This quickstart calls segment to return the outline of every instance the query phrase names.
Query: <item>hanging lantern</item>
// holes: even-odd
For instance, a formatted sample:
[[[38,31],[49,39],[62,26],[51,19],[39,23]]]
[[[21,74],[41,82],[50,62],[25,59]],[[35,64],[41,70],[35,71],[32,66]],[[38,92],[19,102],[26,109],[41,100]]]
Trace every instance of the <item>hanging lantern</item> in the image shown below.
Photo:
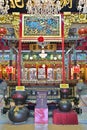
[[[87,34],[87,28],[86,26],[85,30],[86,36]]]
[[[74,67],[73,70],[74,68],[74,73],[79,73],[80,71],[80,66],[76,65],[78,66],[74,66]]]
[[[38,41],[37,44],[43,48],[49,43],[44,41],[44,37],[43,36],[39,36],[37,40]]]
[[[43,36],[39,36],[38,38],[38,42],[42,42],[40,43],[44,42],[44,37]]]
[[[81,36],[83,36],[87,35],[87,28],[83,27],[78,30],[78,34]]]
[[[6,35],[7,31],[5,27],[0,27],[0,37],[4,37],[2,36]]]

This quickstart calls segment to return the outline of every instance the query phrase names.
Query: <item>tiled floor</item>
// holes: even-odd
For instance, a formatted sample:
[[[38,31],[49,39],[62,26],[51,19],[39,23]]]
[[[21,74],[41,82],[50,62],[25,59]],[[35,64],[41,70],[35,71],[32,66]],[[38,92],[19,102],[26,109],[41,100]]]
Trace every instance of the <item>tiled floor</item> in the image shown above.
[[[87,130],[87,112],[83,112],[83,113],[78,115],[78,119],[79,123],[78,125],[53,125],[52,122],[52,117],[49,117],[49,121],[48,124],[43,125],[39,124],[34,124],[34,117],[29,117],[29,118],[26,122],[19,124],[13,124],[8,118],[8,114],[4,115],[0,115],[0,130],[20,130],[18,129],[24,130],[26,127],[26,130],[59,130],[57,129],[61,130],[65,130],[65,129],[69,130],[73,130],[75,127],[75,130]],[[83,108],[86,109],[87,111],[87,108]]]
[[[0,130],[75,130],[73,129],[78,130],[87,130],[87,127],[84,125],[85,126],[81,125],[73,125],[75,126],[71,125],[66,125],[68,126],[64,125],[57,125],[49,124],[51,125],[48,124],[44,125],[32,124],[28,124],[24,125],[26,124],[22,125],[17,125],[5,124],[2,126],[0,126]]]

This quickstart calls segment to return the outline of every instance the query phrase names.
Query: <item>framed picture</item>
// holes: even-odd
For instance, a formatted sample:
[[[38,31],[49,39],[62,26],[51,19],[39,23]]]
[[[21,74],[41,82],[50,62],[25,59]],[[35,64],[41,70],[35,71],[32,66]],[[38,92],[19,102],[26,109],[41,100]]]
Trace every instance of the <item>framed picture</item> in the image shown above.
[[[45,79],[46,78],[45,69],[46,68],[38,68],[38,79]]]
[[[37,41],[37,39],[39,36],[43,36],[45,41],[48,40],[52,40],[52,38],[54,42],[54,40],[57,41],[59,37],[60,39],[61,37],[61,15],[59,14],[60,15],[55,15],[51,17],[46,17],[48,16],[44,17],[36,17],[35,15],[23,14],[22,15],[22,38],[28,38],[30,40],[35,41],[33,40]]]
[[[29,78],[30,80],[34,80],[37,79],[37,72],[36,68],[30,68],[29,71]]]
[[[57,68],[56,73],[56,80],[61,81],[62,79],[62,68]]]
[[[49,80],[53,80],[54,76],[53,75],[53,68],[48,68],[47,71],[47,79]]]

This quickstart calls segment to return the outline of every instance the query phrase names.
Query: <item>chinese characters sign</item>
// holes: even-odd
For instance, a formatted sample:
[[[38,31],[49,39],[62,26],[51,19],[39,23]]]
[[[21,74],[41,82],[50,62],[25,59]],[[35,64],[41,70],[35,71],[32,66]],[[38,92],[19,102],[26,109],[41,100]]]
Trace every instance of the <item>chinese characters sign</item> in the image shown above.
[[[7,0],[9,1],[9,5],[10,9],[9,12],[18,12],[25,13],[26,12],[27,13],[26,5],[28,4],[28,0]],[[62,9],[61,8],[61,12],[65,12],[68,11],[73,12],[77,12],[77,8],[78,2],[77,0],[60,0],[60,4]],[[33,0],[30,0],[30,1],[32,4],[33,5],[37,2]],[[56,4],[58,4],[57,1]]]
[[[9,6],[10,10],[9,8],[9,13],[13,12],[17,12],[26,13],[27,12],[26,7],[27,1],[29,0],[8,0],[9,2]]]
[[[24,0],[10,0],[10,7],[13,8],[17,8],[15,7],[22,8],[24,7]]]

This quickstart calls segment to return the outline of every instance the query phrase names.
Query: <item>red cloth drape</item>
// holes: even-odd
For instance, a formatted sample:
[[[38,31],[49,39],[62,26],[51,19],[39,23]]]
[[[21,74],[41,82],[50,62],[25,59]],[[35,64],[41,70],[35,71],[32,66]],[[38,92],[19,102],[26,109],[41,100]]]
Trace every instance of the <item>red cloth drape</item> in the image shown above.
[[[67,124],[71,125],[69,124],[73,125],[72,124],[74,125],[78,124],[78,120],[77,113],[76,112],[72,110],[69,112],[62,112],[57,109],[53,111],[53,124],[62,124],[66,125],[64,124],[69,125]]]

